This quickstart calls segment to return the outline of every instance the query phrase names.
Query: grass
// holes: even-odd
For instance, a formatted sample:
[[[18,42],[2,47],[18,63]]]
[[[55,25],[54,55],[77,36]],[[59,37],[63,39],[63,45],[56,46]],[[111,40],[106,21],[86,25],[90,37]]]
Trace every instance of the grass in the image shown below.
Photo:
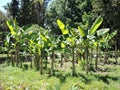
[[[24,70],[23,68],[14,67],[10,66],[6,66],[5,64],[0,64],[0,90],[120,90],[120,65],[110,64],[103,65],[99,65],[99,66],[101,69],[105,69],[105,71],[93,72],[91,71],[87,76],[84,71],[82,71],[80,64],[76,64],[76,69],[77,73],[78,73],[76,77],[72,77],[71,74],[71,62],[66,62],[63,67],[63,68],[59,69],[61,68],[56,64],[57,71],[55,72],[55,76],[49,77],[49,75],[47,74],[41,75],[40,76],[39,71],[36,71],[33,69],[28,68],[28,70]]]

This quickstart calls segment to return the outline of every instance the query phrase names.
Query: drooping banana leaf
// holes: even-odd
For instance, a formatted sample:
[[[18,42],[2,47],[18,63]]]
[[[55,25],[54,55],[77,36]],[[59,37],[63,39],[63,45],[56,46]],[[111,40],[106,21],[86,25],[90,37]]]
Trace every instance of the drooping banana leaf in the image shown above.
[[[91,35],[94,34],[99,27],[102,23],[103,21],[103,19],[100,15],[95,21],[91,27],[89,31],[90,36]]]
[[[37,25],[27,25],[25,28],[24,34],[29,34],[29,35],[33,33],[38,33],[39,29],[39,26]]]
[[[12,20],[9,20],[6,22],[8,27],[10,31],[13,36],[16,35],[15,28],[13,24]]]
[[[59,27],[62,32],[62,34],[65,34],[63,35],[68,34],[69,34],[69,32],[66,28],[63,22],[58,19],[57,18],[57,23]]]
[[[101,29],[97,31],[97,36],[100,36],[106,34],[108,31],[109,33],[110,28],[103,28],[105,29]]]

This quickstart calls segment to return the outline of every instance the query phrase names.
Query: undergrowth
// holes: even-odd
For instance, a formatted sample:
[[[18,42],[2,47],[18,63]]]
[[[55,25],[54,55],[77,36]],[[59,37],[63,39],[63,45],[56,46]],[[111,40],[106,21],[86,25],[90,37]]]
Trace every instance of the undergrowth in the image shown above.
[[[2,88],[2,90],[120,90],[120,66],[118,65],[104,65],[104,68],[102,69],[108,68],[105,72],[101,71],[97,72],[93,72],[91,71],[88,75],[84,74],[86,73],[80,69],[79,64],[77,67],[78,74],[74,77],[72,77],[71,72],[71,70],[64,71],[66,70],[60,71],[61,70],[56,71],[55,75],[51,77],[50,78],[49,74],[40,75],[39,71],[36,71],[33,69],[28,68],[26,71],[24,68],[13,67],[11,66],[6,66],[3,64],[1,64],[0,67],[0,88]]]

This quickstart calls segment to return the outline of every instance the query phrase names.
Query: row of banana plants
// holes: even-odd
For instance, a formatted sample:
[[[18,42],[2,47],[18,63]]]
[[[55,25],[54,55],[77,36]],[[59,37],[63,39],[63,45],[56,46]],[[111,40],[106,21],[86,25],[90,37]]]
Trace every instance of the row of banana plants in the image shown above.
[[[98,56],[98,51],[100,48],[101,43],[103,44],[101,45],[108,43],[108,41],[110,41],[112,37],[114,37],[117,32],[116,31],[110,34],[108,33],[110,29],[108,28],[99,29],[100,25],[102,24],[103,20],[101,16],[99,16],[95,21],[89,30],[85,30],[80,26],[77,27],[79,28],[70,28],[66,25],[60,20],[58,18],[57,23],[62,33],[62,35],[57,36],[49,34],[49,30],[47,30],[37,25],[28,25],[21,27],[18,26],[16,20],[8,20],[7,22],[7,26],[8,26],[10,30],[10,34],[7,35],[6,43],[5,44],[8,49],[8,58],[10,54],[11,55],[11,59],[8,59],[8,62],[12,62],[13,66],[15,61],[16,62],[16,66],[19,66],[19,64],[22,68],[22,60],[20,59],[21,53],[22,51],[22,54],[27,54],[32,55],[35,57],[34,60],[34,65],[38,71],[39,70],[40,70],[40,74],[43,74],[43,59],[45,55],[46,57],[48,52],[49,53],[50,51],[52,59],[51,60],[51,64],[50,75],[54,75],[54,71],[55,55],[55,51],[59,51],[62,57],[66,52],[66,50],[70,52],[72,56],[72,75],[75,76],[76,74],[75,64],[76,64],[75,60],[75,56],[76,54],[78,58],[76,59],[81,60],[85,61],[84,62],[87,75],[90,69],[90,65],[93,64],[90,62],[92,58],[90,58],[90,50],[96,48],[96,52],[97,58]],[[96,57],[95,64],[95,68],[97,71],[98,67],[98,58],[97,59]],[[63,62],[61,58],[61,67]],[[47,66],[47,59],[46,61],[46,68]],[[32,66],[32,60],[31,62],[31,68]],[[14,51],[14,55],[13,53]]]

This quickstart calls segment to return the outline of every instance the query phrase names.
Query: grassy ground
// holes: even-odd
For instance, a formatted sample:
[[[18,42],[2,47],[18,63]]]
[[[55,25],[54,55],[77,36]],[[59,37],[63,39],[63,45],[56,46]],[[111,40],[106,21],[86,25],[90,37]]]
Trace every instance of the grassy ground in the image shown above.
[[[55,76],[49,77],[49,75],[47,74],[41,75],[40,76],[39,71],[36,71],[33,69],[24,70],[23,68],[19,68],[10,66],[6,66],[5,64],[1,64],[0,67],[0,90],[120,90],[120,65],[111,64],[103,65],[102,64],[98,66],[104,71],[94,72],[90,72],[87,76],[84,71],[82,71],[80,64],[78,64],[76,65],[76,69],[77,73],[78,73],[76,77],[72,77],[71,74],[71,64],[70,62],[66,62],[61,69],[58,64],[55,65],[56,69]]]

